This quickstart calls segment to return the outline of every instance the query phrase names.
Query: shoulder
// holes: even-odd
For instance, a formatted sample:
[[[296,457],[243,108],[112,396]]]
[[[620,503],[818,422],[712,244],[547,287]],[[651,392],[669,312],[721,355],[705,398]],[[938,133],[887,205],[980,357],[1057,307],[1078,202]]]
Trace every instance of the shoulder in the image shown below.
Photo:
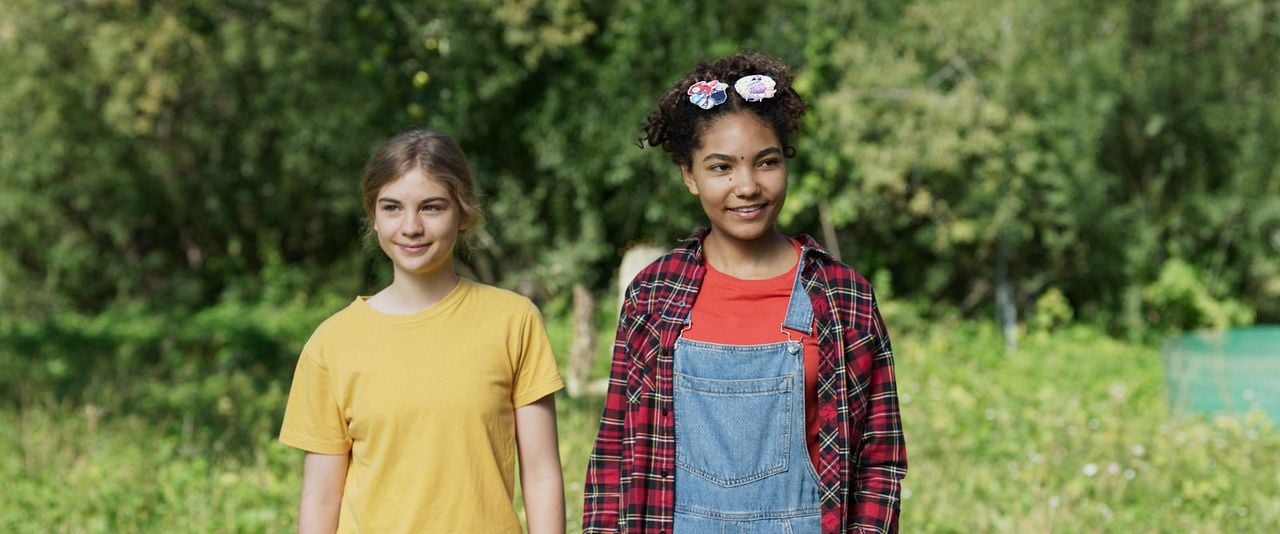
[[[660,282],[678,276],[684,269],[692,261],[688,252],[685,247],[678,247],[667,252],[649,264],[639,272],[633,280],[631,284]]]
[[[366,305],[362,302],[363,297],[357,297],[354,301],[328,317],[317,326],[303,348],[303,355],[321,359],[326,352],[325,348],[331,346],[337,341],[347,338],[352,332],[365,330],[367,321],[362,312],[361,307]]]
[[[811,236],[802,234],[794,238],[806,251],[806,261],[810,264],[806,270],[814,274],[819,281],[826,284],[829,290],[840,291],[856,291],[871,294],[871,285],[863,275],[852,267],[838,260],[815,240]]]
[[[874,320],[878,315],[876,297],[871,283],[856,269],[836,259],[820,247],[809,236],[801,236],[802,242],[813,249],[808,252],[805,276],[818,285],[830,306],[830,311],[840,323],[850,327],[855,331],[870,331],[875,329]]]
[[[357,297],[354,301],[326,318],[316,329],[313,334],[313,338],[318,337],[322,338],[341,333],[350,328],[359,326],[365,319],[361,309],[365,304],[362,297]]]
[[[823,281],[826,294],[834,317],[845,329],[845,336],[848,341],[859,344],[874,335],[887,340],[878,304],[872,284],[857,270],[841,262],[832,259],[817,265],[818,279]]]
[[[870,294],[872,290],[870,282],[858,271],[852,267],[840,261],[832,258],[818,261],[816,266],[817,270],[828,285],[837,290],[851,290]]]
[[[643,268],[631,281],[627,288],[626,297],[634,305],[643,307],[649,304],[658,296],[671,294],[673,290],[687,284],[694,276],[694,270],[698,267],[700,260],[692,246],[684,244],[669,251]]]
[[[523,317],[538,313],[536,305],[527,297],[510,290],[470,280],[464,279],[460,283],[467,284],[466,305],[475,308],[482,308],[486,314],[494,314]]]
[[[468,297],[489,303],[520,306],[532,305],[532,301],[527,297],[514,291],[483,283],[467,279],[462,279],[460,283],[467,284]]]

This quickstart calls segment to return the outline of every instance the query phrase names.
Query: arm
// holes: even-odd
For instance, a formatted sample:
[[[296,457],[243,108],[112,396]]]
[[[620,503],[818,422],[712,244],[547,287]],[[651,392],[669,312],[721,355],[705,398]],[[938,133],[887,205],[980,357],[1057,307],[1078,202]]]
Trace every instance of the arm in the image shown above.
[[[348,454],[332,455],[307,452],[304,461],[304,468],[298,532],[302,534],[332,533],[337,530],[340,509],[349,459]]]
[[[851,483],[848,528],[855,532],[894,533],[898,531],[901,483],[907,469],[906,449],[899,409],[893,361],[893,354],[887,331],[873,297],[870,324],[866,329],[848,329],[847,332],[862,330],[871,334],[861,346],[852,351],[858,361],[851,363],[850,370],[856,370],[867,378],[863,396],[867,405],[862,419],[851,426],[861,429],[861,433],[849,438],[860,440],[854,450],[860,452],[855,456],[856,462],[851,468]]]
[[[530,534],[565,533],[565,518],[564,491],[557,435],[554,395],[547,395],[541,399],[516,409],[515,414],[521,485]]]
[[[584,491],[584,509],[583,524],[584,534],[619,532],[621,502],[622,450],[625,433],[624,424],[626,405],[625,395],[627,374],[630,360],[627,352],[629,325],[635,322],[634,294],[629,291],[624,303],[616,334],[608,389],[598,434],[589,460]]]

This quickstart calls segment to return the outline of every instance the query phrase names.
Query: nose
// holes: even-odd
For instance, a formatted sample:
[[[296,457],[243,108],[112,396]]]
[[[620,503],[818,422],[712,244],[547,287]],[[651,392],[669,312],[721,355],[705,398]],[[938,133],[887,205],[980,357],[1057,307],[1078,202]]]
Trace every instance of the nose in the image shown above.
[[[755,167],[749,167],[744,168],[734,176],[733,185],[733,192],[736,196],[744,198],[752,197],[760,193],[761,190]]]
[[[405,218],[400,227],[401,234],[408,237],[415,237],[423,234],[425,230],[425,226],[419,213],[411,213]]]

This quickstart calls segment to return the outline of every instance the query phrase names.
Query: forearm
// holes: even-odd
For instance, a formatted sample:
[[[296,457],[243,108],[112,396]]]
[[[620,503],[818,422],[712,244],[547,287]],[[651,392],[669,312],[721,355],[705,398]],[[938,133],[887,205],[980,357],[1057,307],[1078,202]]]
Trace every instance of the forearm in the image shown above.
[[[895,393],[890,390],[874,395],[865,418],[857,427],[862,429],[857,458],[851,469],[850,510],[851,518],[850,525],[859,527],[853,532],[897,533],[897,520],[900,509],[901,481],[905,476],[907,468],[906,448]]]
[[[854,427],[860,429],[859,441],[858,454],[852,467],[850,495],[852,517],[849,523],[857,531],[868,531],[872,533],[897,533],[897,517],[901,508],[901,481],[906,475],[906,445],[897,395],[897,386],[893,372],[892,351],[886,337],[874,347],[865,397],[867,404],[863,419]]]
[[[907,453],[898,399],[892,347],[886,330],[877,308],[873,308],[871,327],[873,338],[857,355],[858,374],[868,379],[860,397],[867,403],[862,418],[854,427],[859,432],[851,437],[857,440],[856,457],[851,469],[850,507],[848,524],[853,532],[897,533],[900,509],[901,483],[907,472]]]
[[[563,479],[560,470],[547,470],[543,473],[531,474],[522,468],[521,483],[529,534],[560,534],[565,532],[565,503],[563,491]]]
[[[898,532],[898,518],[900,511],[900,483],[902,470],[890,467],[877,467],[863,466],[855,473],[851,491],[851,517],[848,524],[851,532],[886,534]]]
[[[298,533],[303,534],[316,534],[336,532],[338,523],[341,501],[341,494],[334,495],[330,493],[316,494],[303,493],[300,505]]]
[[[599,432],[589,460],[584,488],[583,517],[582,525],[585,534],[618,532],[621,509],[621,450],[622,446],[621,393],[615,393],[611,385],[609,396],[618,398],[607,401]]]
[[[560,460],[556,426],[554,396],[548,395],[541,399],[516,410],[516,429],[520,466],[521,484],[530,534],[564,534],[565,520],[563,478]]]
[[[330,534],[337,530],[348,462],[347,455],[328,455],[307,453],[304,462],[303,486],[300,500],[298,533],[303,534]]]
[[[628,297],[624,304],[615,339],[608,389],[598,432],[589,460],[584,489],[583,530],[585,534],[609,533],[618,532],[620,523],[622,462],[624,433],[626,379],[630,359],[628,353],[628,323],[636,316],[632,298]]]
[[[584,509],[583,526],[585,532],[614,532],[618,525],[620,509],[621,461],[624,429],[625,407],[623,391],[625,387],[622,381],[624,363],[621,357],[615,357],[614,367],[597,436],[589,459],[584,490]]]

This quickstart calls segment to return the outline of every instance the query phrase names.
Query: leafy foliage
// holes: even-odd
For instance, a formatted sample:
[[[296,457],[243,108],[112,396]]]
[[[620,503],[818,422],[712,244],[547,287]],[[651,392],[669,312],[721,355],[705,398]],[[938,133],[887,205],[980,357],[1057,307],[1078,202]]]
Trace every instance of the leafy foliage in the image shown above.
[[[1148,314],[1143,293],[1168,261],[1180,260],[1266,321],[1280,317],[1280,182],[1275,176],[1280,139],[1278,7],[1271,0],[1124,2],[874,2],[600,3],[571,0],[393,3],[372,0],[120,2],[53,3],[16,0],[0,8],[0,231],[0,308],[11,311],[104,310],[121,301],[189,310],[217,303],[228,290],[252,298],[255,279],[268,270],[295,272],[304,293],[324,286],[350,295],[385,280],[385,265],[362,248],[356,177],[365,157],[386,136],[418,123],[452,132],[473,157],[491,221],[463,259],[470,274],[542,298],[557,297],[576,281],[600,291],[609,285],[619,250],[636,241],[670,243],[700,224],[700,213],[661,151],[635,149],[638,124],[661,91],[693,62],[744,48],[765,49],[796,66],[800,91],[812,102],[784,221],[789,231],[823,233],[863,272],[893,271],[899,294],[981,309],[992,299],[996,264],[1007,265],[1017,301],[1025,308],[1053,287],[1083,316],[1120,328],[1140,328]]]

